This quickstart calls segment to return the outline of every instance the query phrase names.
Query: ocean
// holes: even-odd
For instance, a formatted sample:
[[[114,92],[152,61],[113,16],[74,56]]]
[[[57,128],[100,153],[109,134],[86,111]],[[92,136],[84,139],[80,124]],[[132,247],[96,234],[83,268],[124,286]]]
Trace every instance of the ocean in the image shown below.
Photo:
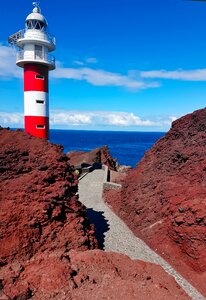
[[[152,147],[156,141],[162,137],[166,133],[160,132],[140,132],[106,131],[96,131],[74,130],[56,130],[52,129],[54,130],[50,130],[50,140],[52,143],[61,144],[64,148],[64,152],[66,153],[70,151],[89,151],[96,148],[104,145],[108,145],[112,157],[116,158],[118,162],[122,165],[129,165],[133,167],[140,161],[146,151]]]

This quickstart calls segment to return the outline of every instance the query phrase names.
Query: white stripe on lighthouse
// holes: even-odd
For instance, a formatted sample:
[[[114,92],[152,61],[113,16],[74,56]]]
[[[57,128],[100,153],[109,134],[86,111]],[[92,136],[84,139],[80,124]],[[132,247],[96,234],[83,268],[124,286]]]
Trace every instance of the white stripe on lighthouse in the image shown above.
[[[24,115],[27,116],[38,116],[49,117],[49,97],[48,93],[44,92],[34,91],[28,91],[24,92]]]

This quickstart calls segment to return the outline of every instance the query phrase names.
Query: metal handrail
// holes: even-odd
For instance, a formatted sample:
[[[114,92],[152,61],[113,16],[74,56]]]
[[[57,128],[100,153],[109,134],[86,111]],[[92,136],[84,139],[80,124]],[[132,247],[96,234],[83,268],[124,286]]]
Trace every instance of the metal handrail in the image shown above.
[[[18,36],[17,40],[25,38],[28,38],[24,36],[26,35],[25,34],[30,32],[31,31],[39,32],[39,31],[44,34],[44,38],[55,46],[56,46],[56,40],[54,36],[48,32],[44,30],[42,31],[38,29],[23,29],[18,32]]]

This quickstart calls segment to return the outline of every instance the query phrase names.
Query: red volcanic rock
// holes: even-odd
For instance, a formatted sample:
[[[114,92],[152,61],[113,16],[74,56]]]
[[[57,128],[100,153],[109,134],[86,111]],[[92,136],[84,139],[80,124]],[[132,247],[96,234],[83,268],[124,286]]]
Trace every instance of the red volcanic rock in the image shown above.
[[[72,249],[86,250],[96,248],[97,244],[92,232],[93,228],[87,220],[85,208],[78,200],[76,195],[78,183],[68,162],[68,158],[62,152],[62,147],[57,145],[53,145],[44,140],[33,137],[19,131],[0,130],[0,227],[1,231],[0,242],[0,264],[3,266],[17,261],[22,264],[33,257],[35,253],[41,253],[47,251],[59,250],[63,254]]]
[[[67,157],[68,156],[70,160],[70,164],[76,166],[80,165],[85,163],[86,164],[92,165],[96,163],[99,164],[104,165],[102,164],[107,165],[110,170],[117,171],[117,163],[115,159],[111,157],[109,150],[107,146],[102,146],[104,147],[97,148],[89,152],[74,151],[72,152],[67,153]]]
[[[123,184],[123,188],[119,191],[110,191],[106,192],[106,197],[107,201],[113,208],[116,213],[126,222],[136,235],[145,240],[152,248],[156,250],[166,259],[194,285],[206,296],[206,199],[206,108],[185,116],[174,122],[169,132],[153,146],[151,150],[147,151],[144,157],[135,169],[129,172]]]
[[[0,130],[0,176],[1,180],[0,191],[0,208],[1,226],[0,261],[1,265],[0,276],[0,298],[9,300],[28,299],[40,300],[45,299],[72,299],[76,300],[103,299],[137,299],[140,295],[140,299],[190,299],[167,273],[160,267],[152,264],[131,260],[127,257],[119,254],[107,253],[98,250],[92,251],[78,252],[81,250],[94,249],[97,245],[93,235],[95,229],[88,223],[85,213],[85,209],[78,200],[76,195],[78,182],[68,162],[68,158],[62,154],[62,148],[40,139],[28,135],[19,131]]]
[[[108,253],[98,250],[93,250],[97,245],[93,235],[95,229],[88,223],[85,213],[85,208],[78,200],[76,195],[78,182],[68,162],[68,158],[62,154],[62,148],[40,139],[28,135],[19,131],[1,130],[0,130],[0,224],[1,228],[0,243],[0,299],[8,300],[29,299],[40,300],[44,299],[69,300],[122,299],[178,299],[185,300],[189,298],[169,275],[160,267],[153,264],[130,260],[128,257],[118,254]]]
[[[120,299],[134,300],[137,299],[151,300],[162,299],[172,300],[176,299],[183,300],[190,299],[185,293],[177,284],[173,278],[164,271],[161,267],[154,264],[131,260],[126,256],[120,254],[108,253],[98,250],[79,252],[73,250],[68,253],[63,255],[56,251],[48,254],[36,254],[30,261],[26,263],[24,268],[15,273],[7,269],[4,283],[3,293],[13,299],[32,299],[36,300],[49,299],[63,300],[64,299],[71,300]],[[15,264],[10,267],[15,269]]]

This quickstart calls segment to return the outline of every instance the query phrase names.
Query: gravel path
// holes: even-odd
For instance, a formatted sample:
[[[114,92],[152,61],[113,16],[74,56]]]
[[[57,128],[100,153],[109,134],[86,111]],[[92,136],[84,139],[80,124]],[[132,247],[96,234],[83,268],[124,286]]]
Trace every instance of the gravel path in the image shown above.
[[[98,239],[100,243],[105,251],[112,251],[122,253],[127,255],[132,259],[138,259],[158,264],[162,266],[166,271],[174,277],[177,282],[188,294],[193,299],[206,299],[165,261],[145,244],[141,239],[137,238],[121,219],[115,214],[112,211],[104,202],[102,198],[104,171],[102,170],[96,170],[81,179],[79,183],[79,199],[87,208],[88,216],[91,222],[95,224]]]

